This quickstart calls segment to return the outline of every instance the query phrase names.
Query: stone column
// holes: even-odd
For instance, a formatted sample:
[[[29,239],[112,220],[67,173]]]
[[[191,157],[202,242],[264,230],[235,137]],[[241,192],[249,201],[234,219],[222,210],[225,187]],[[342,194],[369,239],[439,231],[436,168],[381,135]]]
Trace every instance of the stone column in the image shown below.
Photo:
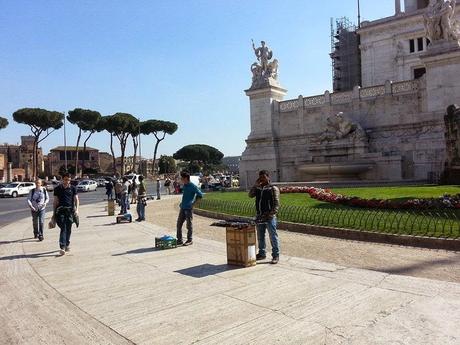
[[[456,42],[453,43],[449,42],[447,43],[435,44],[431,45],[426,53],[420,56],[421,61],[423,62],[426,68],[426,77],[427,110],[430,112],[439,112],[444,114],[447,107],[451,104],[460,103],[460,48]]]
[[[8,163],[7,174],[7,182],[11,182],[13,177],[12,161]]]
[[[401,1],[399,0],[395,0],[395,15],[397,15],[401,13]]]
[[[267,170],[271,172],[273,181],[277,181],[277,176],[279,172],[277,149],[277,139],[274,130],[274,125],[273,120],[275,111],[274,106],[275,103],[282,101],[287,91],[278,85],[270,85],[266,87],[257,89],[250,89],[245,91],[250,100],[250,115],[251,131],[246,141],[247,145],[245,151],[243,152],[239,167],[240,171],[241,187],[245,188],[249,188],[257,178],[257,172],[261,170]]]

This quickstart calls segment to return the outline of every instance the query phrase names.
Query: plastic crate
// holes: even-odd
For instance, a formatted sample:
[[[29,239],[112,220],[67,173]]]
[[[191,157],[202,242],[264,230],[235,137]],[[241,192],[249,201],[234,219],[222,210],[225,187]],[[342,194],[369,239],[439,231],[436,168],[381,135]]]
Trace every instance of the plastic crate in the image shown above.
[[[126,223],[126,222],[130,223],[132,222],[132,218],[131,214],[128,213],[123,215],[118,215],[116,218],[116,223]]]
[[[161,238],[156,237],[155,240],[155,248],[164,249],[168,249],[177,248],[177,241],[175,238],[166,240]]]

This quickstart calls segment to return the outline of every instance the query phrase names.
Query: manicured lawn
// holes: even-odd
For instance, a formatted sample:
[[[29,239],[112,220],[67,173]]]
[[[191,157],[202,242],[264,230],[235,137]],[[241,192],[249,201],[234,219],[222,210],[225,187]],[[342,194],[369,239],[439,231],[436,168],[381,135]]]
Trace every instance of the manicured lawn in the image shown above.
[[[404,200],[418,198],[436,198],[441,196],[446,193],[451,195],[460,194],[460,186],[446,185],[448,186],[428,186],[389,187],[371,187],[349,188],[332,188],[335,193],[351,196],[357,196],[362,198],[371,199],[373,198],[382,199]],[[340,206],[315,200],[310,197],[307,193],[296,193],[292,194],[281,194],[281,205],[319,207],[326,207],[331,206],[336,208]],[[235,201],[247,201],[251,200],[246,192],[214,192],[206,194],[205,198],[214,200]]]
[[[460,210],[400,210],[377,210],[348,207],[314,200],[306,193],[295,193],[293,194],[281,194],[281,208],[278,215],[280,220],[289,222],[310,224],[368,231],[436,237],[455,238],[460,238]],[[350,196],[357,196],[368,199],[375,198],[384,199],[403,200],[415,198],[436,198],[446,194],[460,194],[460,186],[418,186],[414,187],[379,187],[347,188],[333,189],[334,192]],[[246,192],[216,192],[207,193],[198,208],[216,212],[239,216],[254,217],[255,213],[254,200],[249,198]]]

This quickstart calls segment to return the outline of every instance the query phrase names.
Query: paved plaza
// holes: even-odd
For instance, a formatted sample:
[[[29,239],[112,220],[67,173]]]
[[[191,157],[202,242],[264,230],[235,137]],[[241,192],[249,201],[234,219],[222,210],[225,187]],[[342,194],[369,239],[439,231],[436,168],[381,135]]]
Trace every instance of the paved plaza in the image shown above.
[[[162,251],[153,249],[154,236],[175,233],[173,229],[147,223],[114,225],[114,217],[106,217],[105,203],[81,207],[81,228],[73,232],[71,254],[59,258],[57,248],[58,230],[47,230],[44,243],[33,240],[30,219],[23,219],[1,229],[0,237],[0,344],[6,344],[295,344],[458,344],[460,340],[460,283],[396,275],[283,255],[280,264],[275,266],[264,262],[252,268],[240,269],[226,266],[225,246],[222,242],[196,237],[194,246]]]

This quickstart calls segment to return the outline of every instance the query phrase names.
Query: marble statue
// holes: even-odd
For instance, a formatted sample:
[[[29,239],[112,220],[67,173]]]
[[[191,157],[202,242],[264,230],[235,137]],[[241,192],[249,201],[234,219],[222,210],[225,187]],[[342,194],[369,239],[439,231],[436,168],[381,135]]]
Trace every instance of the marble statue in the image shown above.
[[[423,16],[426,34],[427,38],[433,43],[440,41],[459,41],[460,37],[460,25],[455,17],[456,0],[431,0]]]
[[[253,63],[250,68],[252,75],[252,84],[251,88],[260,88],[269,85],[270,79],[276,81],[278,76],[278,60],[274,59],[270,61],[273,57],[273,53],[270,48],[266,45],[265,41],[261,41],[261,47],[256,47],[253,41],[252,46],[256,57],[258,62]]]
[[[327,118],[327,123],[326,128],[322,134],[316,139],[321,145],[324,141],[329,142],[342,139],[347,138],[354,140],[364,140],[368,138],[363,128],[357,123],[352,122],[352,121],[343,115],[342,111],[337,114]]]

